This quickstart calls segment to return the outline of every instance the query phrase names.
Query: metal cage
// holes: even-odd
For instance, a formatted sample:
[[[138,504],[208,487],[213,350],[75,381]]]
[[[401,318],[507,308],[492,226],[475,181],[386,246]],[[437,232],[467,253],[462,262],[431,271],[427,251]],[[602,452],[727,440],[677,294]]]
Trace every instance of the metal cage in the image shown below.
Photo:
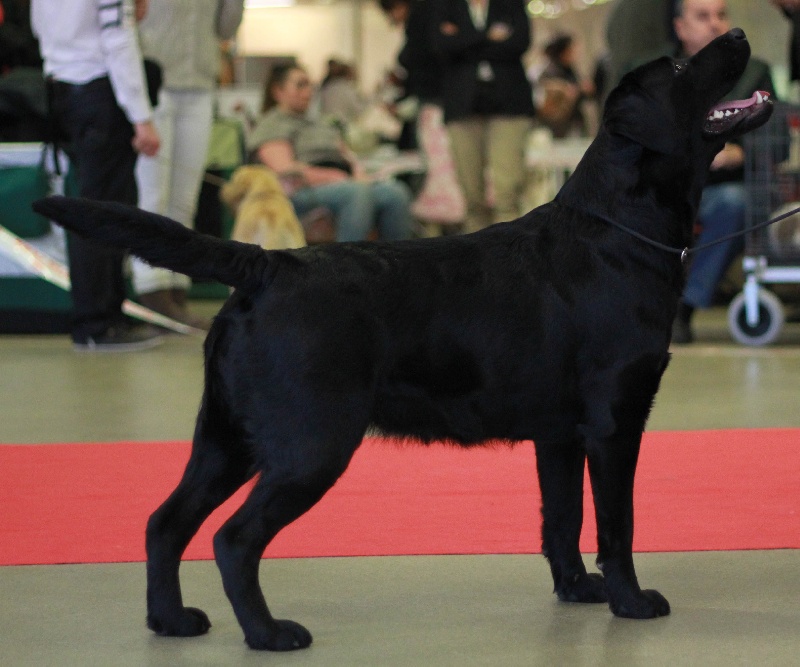
[[[744,290],[731,301],[728,312],[729,329],[734,339],[741,343],[753,346],[766,345],[776,340],[785,322],[784,308],[779,298],[764,285],[800,283],[800,212],[768,227],[750,232],[746,238],[743,265],[745,276]],[[745,224],[749,228],[800,206],[800,106],[776,101],[772,118],[764,126],[745,136],[745,180],[748,196]]]

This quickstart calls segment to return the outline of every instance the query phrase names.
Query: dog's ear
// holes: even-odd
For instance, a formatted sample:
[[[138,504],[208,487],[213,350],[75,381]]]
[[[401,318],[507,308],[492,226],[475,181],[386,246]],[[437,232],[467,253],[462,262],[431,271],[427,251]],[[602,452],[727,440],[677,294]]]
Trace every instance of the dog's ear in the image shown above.
[[[624,137],[652,151],[668,155],[677,153],[680,149],[680,132],[675,119],[675,111],[666,100],[660,100],[641,88],[637,84],[626,77],[611,93],[606,103],[603,118],[604,127],[610,134]]]

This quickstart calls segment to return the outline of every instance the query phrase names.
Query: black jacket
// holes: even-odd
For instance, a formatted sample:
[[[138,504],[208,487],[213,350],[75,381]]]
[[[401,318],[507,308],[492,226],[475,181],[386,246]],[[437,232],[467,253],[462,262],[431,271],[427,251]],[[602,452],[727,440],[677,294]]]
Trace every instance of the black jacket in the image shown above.
[[[441,55],[433,47],[430,36],[431,16],[430,8],[431,0],[412,0],[405,30],[405,42],[398,56],[398,63],[408,72],[405,84],[407,94],[416,96],[423,102],[440,102],[442,95],[442,81],[443,73]]]
[[[427,0],[431,5],[431,41],[444,58],[443,100],[446,123],[476,114],[493,115],[534,116],[531,86],[520,58],[528,50],[531,40],[530,23],[523,0],[489,0],[485,30],[476,30],[470,15],[467,0]],[[497,22],[507,24],[511,30],[509,38],[501,42],[490,41],[487,36],[488,29]],[[480,81],[477,73],[481,62],[489,64],[493,77],[491,81]],[[457,34],[450,36],[443,34],[440,27],[446,21],[458,27]]]
[[[792,29],[789,53],[790,71],[790,79],[793,81],[800,80],[800,10],[793,10],[783,9],[784,13],[790,20],[792,24]]]

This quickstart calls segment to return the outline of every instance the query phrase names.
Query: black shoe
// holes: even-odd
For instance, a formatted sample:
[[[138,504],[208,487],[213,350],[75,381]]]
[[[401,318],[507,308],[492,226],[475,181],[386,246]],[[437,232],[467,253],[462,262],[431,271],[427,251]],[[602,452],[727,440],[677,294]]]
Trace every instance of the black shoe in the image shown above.
[[[80,352],[128,352],[146,350],[160,345],[164,339],[160,332],[150,326],[132,325],[123,324],[110,327],[104,334],[73,339],[74,349]]]
[[[198,333],[206,332],[210,329],[211,321],[189,312],[186,305],[186,292],[182,290],[169,290],[165,289],[138,295],[138,301],[145,307],[180,323],[198,330]],[[173,333],[168,329],[162,329],[166,332]]]

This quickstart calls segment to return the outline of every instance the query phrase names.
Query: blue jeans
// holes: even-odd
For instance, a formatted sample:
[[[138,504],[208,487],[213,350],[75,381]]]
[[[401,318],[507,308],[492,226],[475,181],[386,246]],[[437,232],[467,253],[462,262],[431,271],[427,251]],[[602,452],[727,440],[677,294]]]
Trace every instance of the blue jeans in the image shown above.
[[[745,222],[746,192],[743,183],[724,183],[708,186],[704,189],[698,213],[698,218],[703,230],[694,244],[698,246],[743,229]],[[706,308],[712,305],[716,287],[731,263],[744,248],[744,237],[738,237],[696,253],[690,266],[683,297],[685,303],[696,308]]]
[[[330,210],[336,221],[336,241],[356,241],[366,239],[373,227],[377,228],[380,238],[386,240],[399,240],[409,238],[411,234],[411,217],[410,213],[411,193],[403,183],[393,180],[367,183],[350,180],[337,183],[300,189],[290,197],[298,216],[303,216],[314,208],[322,206]]]

